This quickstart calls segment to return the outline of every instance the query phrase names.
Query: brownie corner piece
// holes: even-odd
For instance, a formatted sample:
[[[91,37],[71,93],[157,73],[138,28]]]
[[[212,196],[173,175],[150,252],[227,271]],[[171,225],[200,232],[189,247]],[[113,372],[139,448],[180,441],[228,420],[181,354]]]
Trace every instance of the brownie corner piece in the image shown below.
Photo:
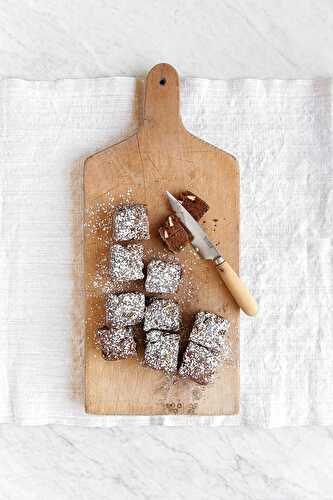
[[[115,207],[113,217],[113,237],[115,241],[146,240],[150,238],[149,231],[149,224],[147,208],[144,204],[125,204]]]
[[[171,252],[176,253],[182,249],[190,242],[190,238],[188,233],[178,218],[174,215],[169,215],[168,217],[158,231],[161,238],[164,243]]]
[[[111,246],[110,251],[110,256],[109,265],[111,277],[116,281],[124,281],[141,280],[145,277],[143,271],[144,265],[144,248],[142,244],[136,244],[134,243],[124,246],[118,243]]]
[[[177,291],[181,278],[182,272],[182,268],[180,264],[176,262],[171,262],[158,259],[153,259],[148,263],[145,287],[146,291],[152,293],[173,293]]]
[[[211,351],[205,347],[190,341],[185,351],[179,371],[179,375],[184,378],[188,378],[201,385],[207,385],[213,381],[216,370],[222,361],[222,356],[218,353]]]
[[[96,343],[100,348],[103,358],[109,361],[132,358],[137,356],[136,345],[132,327],[110,327],[104,326],[96,331]]]
[[[204,311],[201,311],[196,314],[195,320],[190,335],[190,341],[194,342],[217,352],[221,352],[226,346],[227,339],[226,337],[230,324],[228,320],[216,314]]]
[[[192,192],[187,190],[182,192],[179,196],[179,200],[182,204],[185,209],[190,213],[195,220],[199,221],[203,216],[209,209],[209,205],[203,200],[198,196]]]
[[[144,357],[144,365],[156,370],[161,370],[168,374],[175,374],[177,371],[180,335],[177,333],[170,333],[157,330],[152,330],[146,334],[146,341]]]
[[[143,328],[145,332],[156,329],[170,332],[179,330],[181,321],[181,313],[179,304],[171,299],[163,299],[153,298],[147,306],[145,311],[144,324]]]
[[[143,320],[145,311],[145,297],[143,293],[137,292],[124,292],[126,293],[115,294],[111,294],[107,297],[106,304],[106,319],[108,324],[114,326],[132,326],[138,324]]]

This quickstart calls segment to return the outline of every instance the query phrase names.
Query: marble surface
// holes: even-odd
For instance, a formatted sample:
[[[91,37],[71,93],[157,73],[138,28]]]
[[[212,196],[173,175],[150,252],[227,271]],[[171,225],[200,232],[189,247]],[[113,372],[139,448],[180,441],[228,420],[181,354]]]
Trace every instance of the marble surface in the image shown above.
[[[253,77],[304,78],[333,75],[333,4],[330,0],[258,1],[227,0],[200,2],[196,0],[145,1],[63,0],[0,0],[0,78],[17,77],[29,79],[53,79],[69,77],[93,77],[107,75],[143,75],[155,63],[165,61],[174,64],[183,75],[214,78]],[[103,429],[54,426],[36,427],[18,427],[3,424],[0,428],[0,499],[79,499],[106,498],[123,499],[137,498],[156,499],[183,498],[208,499],[323,500],[333,499],[333,428],[299,428],[260,430],[251,428],[176,428],[146,427]]]
[[[295,500],[332,500],[333,431],[327,428],[290,430],[284,429],[266,431],[253,429],[235,428],[198,429],[188,428],[135,428],[93,429],[56,426],[39,428],[2,426],[0,430],[0,499],[56,500],[73,499],[87,500],[94,499],[170,499]]]

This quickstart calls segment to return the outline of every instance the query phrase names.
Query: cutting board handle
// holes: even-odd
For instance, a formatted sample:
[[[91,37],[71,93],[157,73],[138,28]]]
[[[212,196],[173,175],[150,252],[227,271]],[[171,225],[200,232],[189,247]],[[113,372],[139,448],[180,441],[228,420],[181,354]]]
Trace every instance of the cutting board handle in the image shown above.
[[[153,67],[148,74],[146,79],[145,90],[144,115],[143,127],[151,129],[163,134],[176,131],[183,127],[180,112],[179,76],[176,70],[169,64],[162,63]]]

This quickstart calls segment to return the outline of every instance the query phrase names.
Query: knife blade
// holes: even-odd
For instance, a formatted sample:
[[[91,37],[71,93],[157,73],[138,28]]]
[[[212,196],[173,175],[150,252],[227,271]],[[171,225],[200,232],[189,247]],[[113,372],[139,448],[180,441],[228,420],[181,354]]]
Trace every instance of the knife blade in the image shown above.
[[[213,244],[201,226],[183,206],[172,194],[167,191],[167,196],[172,209],[185,227],[191,234],[193,238],[191,243],[194,248],[204,260],[208,260],[213,261],[217,269],[222,280],[238,305],[245,313],[251,316],[256,314],[257,310],[257,304],[255,300],[239,277]]]
[[[201,226],[183,206],[171,193],[167,192],[169,203],[172,209],[183,224],[191,234],[193,238],[191,244],[204,260],[215,260],[219,259],[219,263],[223,263],[224,259],[213,243],[210,240]]]

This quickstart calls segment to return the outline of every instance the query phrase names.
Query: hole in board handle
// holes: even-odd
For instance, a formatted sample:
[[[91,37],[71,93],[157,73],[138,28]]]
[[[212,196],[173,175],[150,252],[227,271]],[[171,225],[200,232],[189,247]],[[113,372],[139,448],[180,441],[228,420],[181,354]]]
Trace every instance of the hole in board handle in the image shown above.
[[[162,78],[159,83],[160,83],[160,85],[164,86],[166,83],[166,79],[164,78]]]

